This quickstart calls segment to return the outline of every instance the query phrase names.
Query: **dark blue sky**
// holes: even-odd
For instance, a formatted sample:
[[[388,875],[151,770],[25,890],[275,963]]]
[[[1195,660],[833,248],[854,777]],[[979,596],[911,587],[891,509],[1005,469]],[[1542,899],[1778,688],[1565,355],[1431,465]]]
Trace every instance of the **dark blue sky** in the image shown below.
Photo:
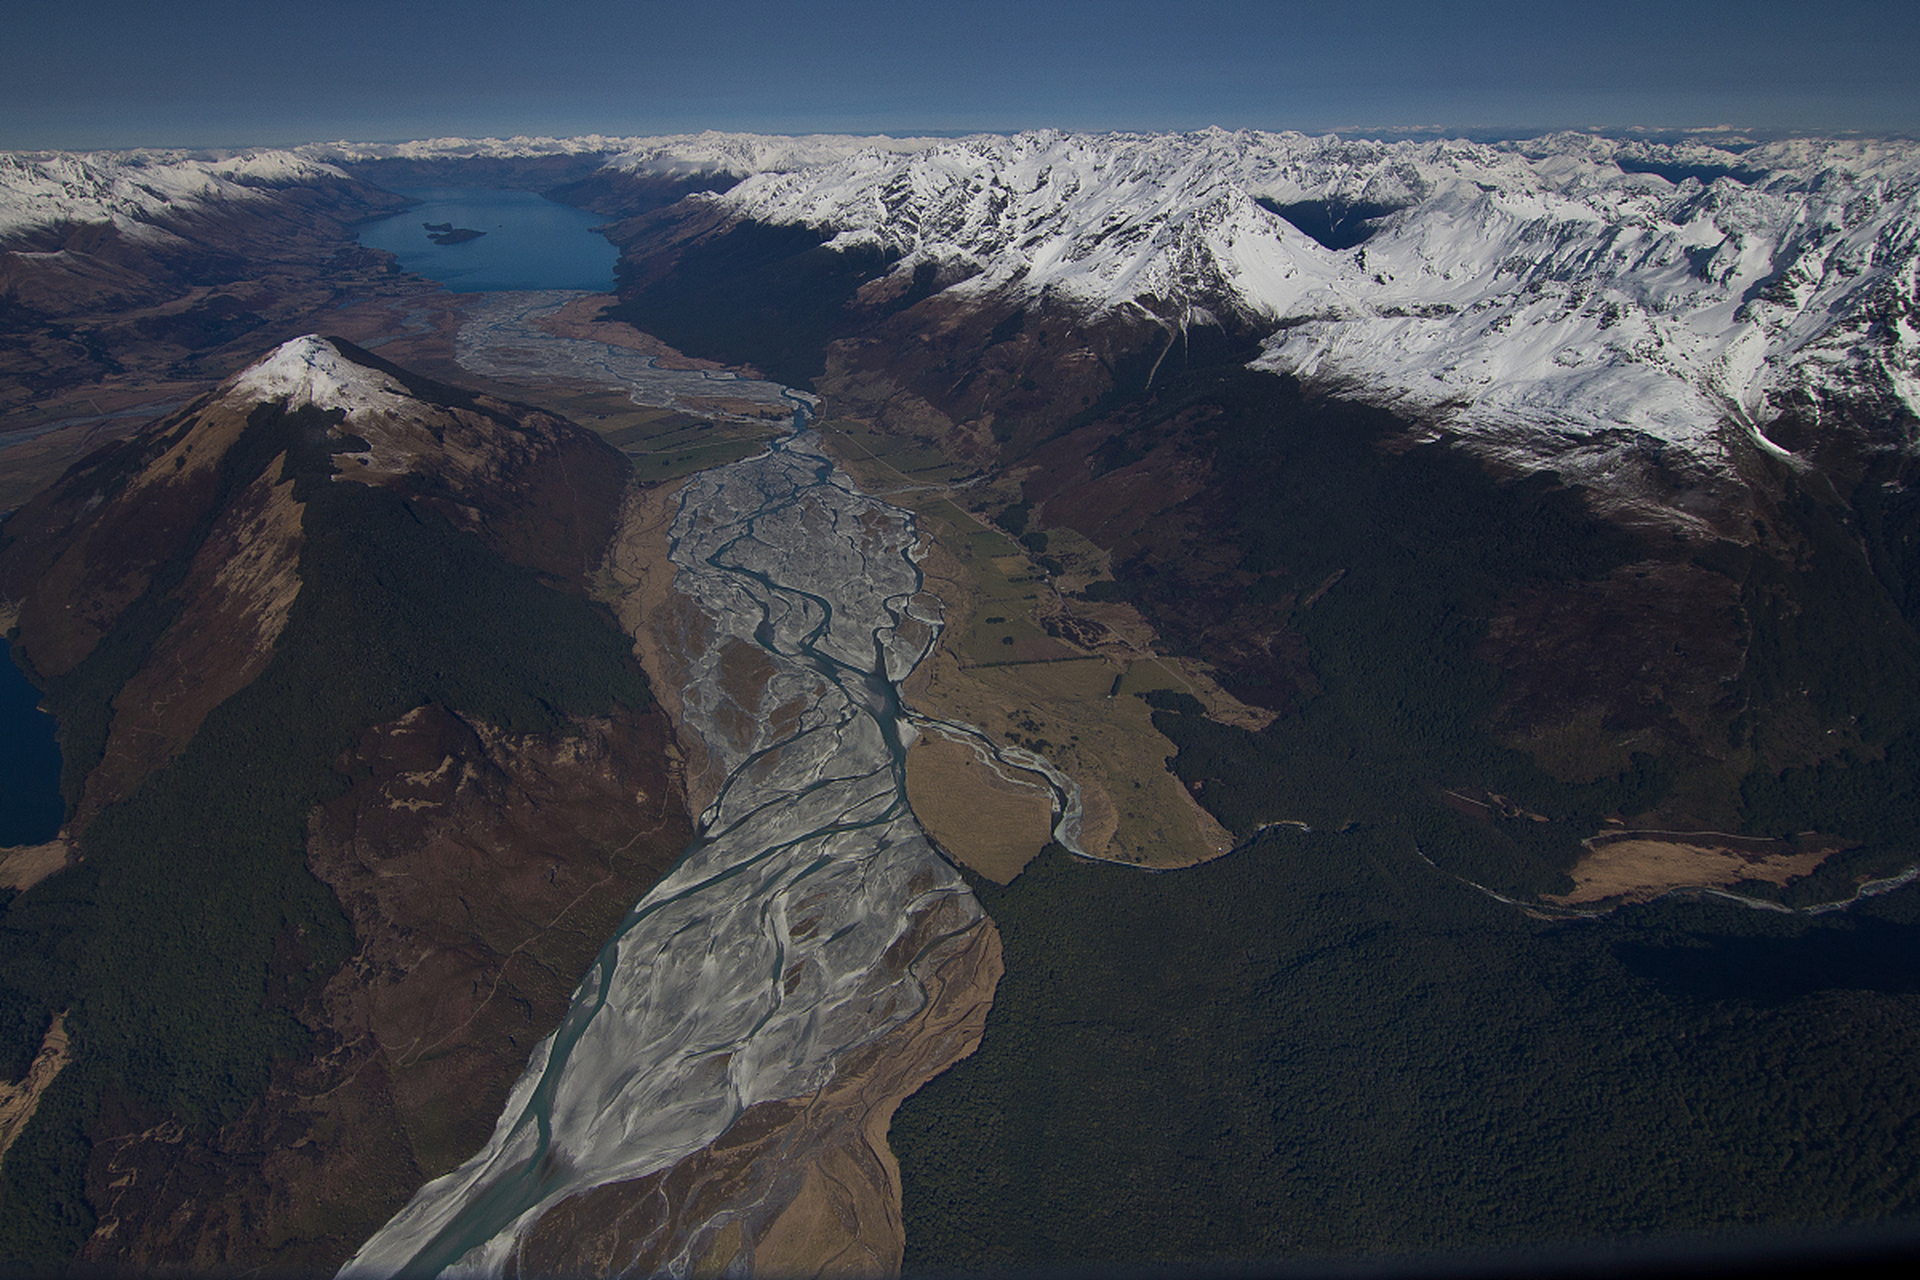
[[[1912,0],[1615,0],[1566,8],[1547,1],[1321,0],[1317,3],[1007,0],[940,5],[715,1],[702,7],[648,3],[324,0],[295,8],[225,0],[0,0],[0,148],[230,145],[527,133],[663,133],[711,128],[790,132],[1004,131],[1044,125],[1105,130],[1222,127],[1380,130],[1434,125],[1450,132],[1525,131],[1559,127],[1695,126],[1920,133],[1920,4]]]

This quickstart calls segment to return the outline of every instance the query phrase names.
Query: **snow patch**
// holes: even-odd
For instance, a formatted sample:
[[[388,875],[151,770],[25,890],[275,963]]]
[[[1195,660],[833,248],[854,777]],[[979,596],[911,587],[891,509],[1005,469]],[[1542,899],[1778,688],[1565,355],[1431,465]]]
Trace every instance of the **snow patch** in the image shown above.
[[[876,136],[735,134],[707,131],[695,134],[626,140],[619,153],[609,160],[606,167],[623,172],[672,177],[724,174],[743,177],[764,172],[788,172],[830,164],[859,154],[904,154],[937,145],[938,139]]]
[[[605,156],[607,169],[669,178],[727,174],[741,177],[762,172],[784,172],[831,163],[865,151],[908,152],[935,145],[940,139],[833,135],[780,135],[725,133],[712,130],[680,135],[629,137],[594,134],[568,138],[529,136],[478,139],[450,137],[397,143],[360,143],[345,141],[304,145],[293,152],[300,157],[338,165],[385,159],[430,160],[519,159],[552,156]]]
[[[405,388],[386,373],[354,363],[324,338],[310,334],[287,342],[236,376],[228,383],[227,396],[259,403],[282,402],[288,410],[311,406],[324,410],[344,412],[348,425],[359,425],[375,415],[416,412],[419,404]]]

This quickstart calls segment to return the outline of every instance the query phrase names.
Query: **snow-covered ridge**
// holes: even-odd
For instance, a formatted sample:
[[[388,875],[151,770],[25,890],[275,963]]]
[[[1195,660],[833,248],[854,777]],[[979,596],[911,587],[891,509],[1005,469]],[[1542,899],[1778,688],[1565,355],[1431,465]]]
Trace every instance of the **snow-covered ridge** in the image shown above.
[[[707,133],[638,138],[597,135],[495,139],[442,138],[398,143],[319,142],[293,148],[230,151],[144,150],[89,152],[0,152],[0,238],[44,227],[109,224],[140,239],[168,236],[159,224],[217,201],[265,199],[271,189],[349,177],[337,166],[383,159],[431,160],[522,159],[556,156],[599,156],[608,168],[621,172],[667,177],[727,174],[737,176],[826,165],[856,154],[907,152],[935,144],[939,140],[827,135],[795,136]]]
[[[594,134],[568,138],[518,136],[504,139],[443,138],[397,143],[359,143],[344,141],[311,144],[294,149],[299,156],[338,165],[386,159],[415,160],[524,159],[551,156],[605,156],[605,167],[622,172],[668,177],[726,174],[741,177],[763,172],[780,172],[832,163],[863,151],[908,152],[936,144],[940,139],[879,136],[742,134],[707,131],[691,134],[633,137]]]
[[[215,201],[247,201],[265,199],[271,189],[347,177],[339,169],[287,150],[262,149],[212,153],[171,150],[146,150],[90,153],[30,152],[0,153],[0,237],[47,226],[111,223],[126,232]]]
[[[522,135],[504,139],[448,137],[400,142],[355,142],[346,140],[306,144],[292,149],[301,157],[329,164],[348,164],[387,159],[421,160],[520,159],[549,156],[608,155],[624,150],[634,140],[615,136],[593,134],[564,138]]]
[[[1050,131],[941,141],[901,155],[867,148],[834,163],[754,176],[714,199],[743,218],[826,229],[836,245],[876,244],[901,255],[898,272],[932,261],[963,279],[950,294],[1044,297],[1090,312],[1149,312],[1172,332],[1200,317],[1232,315],[1277,329],[1260,363],[1459,427],[1600,430],[1624,426],[1711,452],[1721,423],[1763,424],[1787,391],[1894,399],[1920,414],[1920,319],[1915,276],[1920,257],[1920,145],[1897,142],[1795,140],[1734,150],[1564,134],[1499,146],[1456,141],[1378,142],[1212,130],[1184,135],[1084,135]],[[1265,207],[1312,200],[1394,209],[1358,248],[1328,250]]]
[[[866,153],[889,155],[911,154],[940,144],[941,139],[881,136],[729,134],[711,131],[695,134],[631,140],[606,166],[619,171],[671,177],[722,174],[744,177],[758,173],[795,171],[833,164]]]

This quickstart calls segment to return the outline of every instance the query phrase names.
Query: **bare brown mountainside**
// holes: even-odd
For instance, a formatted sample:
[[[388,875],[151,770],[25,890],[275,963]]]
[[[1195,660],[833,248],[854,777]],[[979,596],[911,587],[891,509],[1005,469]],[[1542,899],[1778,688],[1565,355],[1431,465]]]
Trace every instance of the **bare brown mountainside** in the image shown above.
[[[581,974],[628,906],[676,860],[692,834],[670,730],[610,612],[589,598],[630,473],[623,456],[563,418],[420,380],[343,342],[296,340],[185,410],[88,458],[7,522],[0,540],[0,593],[21,654],[63,722],[72,865],[7,903],[11,947],[0,980],[10,1031],[36,1043],[48,1013],[66,1011],[75,1051],[4,1165],[8,1257],[78,1257],[123,1268],[334,1267],[412,1192],[481,1144],[533,1045],[557,1023]]]
[[[74,394],[98,393],[102,379],[209,380],[233,371],[271,344],[293,335],[343,300],[391,285],[391,258],[354,244],[356,223],[405,208],[405,199],[363,181],[338,177],[268,190],[258,200],[196,203],[151,225],[65,224],[26,229],[0,241],[0,414],[24,413]]]

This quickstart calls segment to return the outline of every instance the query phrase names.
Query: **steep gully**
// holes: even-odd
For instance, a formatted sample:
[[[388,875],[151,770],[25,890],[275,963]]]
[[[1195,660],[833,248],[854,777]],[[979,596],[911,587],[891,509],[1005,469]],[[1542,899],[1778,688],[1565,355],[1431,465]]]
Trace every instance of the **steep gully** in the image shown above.
[[[755,457],[691,477],[669,532],[676,590],[704,619],[684,641],[683,719],[720,763],[726,779],[701,819],[703,832],[673,871],[635,907],[592,965],[559,1029],[538,1047],[484,1150],[427,1187],[349,1261],[342,1274],[499,1273],[543,1214],[572,1195],[661,1169],[707,1146],[753,1104],[804,1095],[823,1086],[840,1058],[910,1019],[925,1003],[924,981],[983,915],[961,876],[934,850],[908,808],[904,785],[905,752],[923,728],[966,741],[983,757],[1046,775],[1055,794],[1056,839],[1077,851],[1080,802],[1073,782],[1028,752],[998,746],[969,726],[918,717],[901,704],[898,686],[939,640],[942,614],[915,561],[919,536],[909,513],[861,493],[809,432],[810,396],[741,379],[727,393],[777,391],[795,406],[792,432]],[[609,373],[612,355],[637,401],[657,403],[678,388],[640,384],[653,369],[601,345],[554,338],[529,323],[551,300],[498,296],[462,339],[462,363],[518,366]],[[669,1259],[668,1270],[686,1271],[694,1258]]]

